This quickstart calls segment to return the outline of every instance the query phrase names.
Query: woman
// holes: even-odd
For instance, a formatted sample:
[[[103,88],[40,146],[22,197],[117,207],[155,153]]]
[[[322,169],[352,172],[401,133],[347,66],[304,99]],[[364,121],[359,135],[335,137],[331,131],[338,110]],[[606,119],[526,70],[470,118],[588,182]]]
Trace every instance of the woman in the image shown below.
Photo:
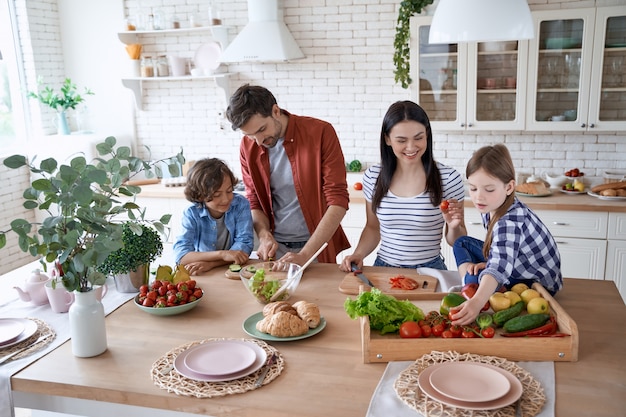
[[[451,245],[460,237],[466,235],[463,204],[464,190],[462,179],[457,171],[435,161],[433,156],[432,133],[428,116],[420,106],[410,101],[400,101],[391,105],[383,119],[380,140],[381,164],[370,167],[364,174],[363,190],[366,201],[366,224],[354,253],[345,257],[340,266],[342,271],[349,271],[353,262],[360,268],[365,258],[380,244],[374,266],[387,266],[409,268],[427,267],[447,270],[441,252],[441,242],[445,227],[446,241]]]
[[[473,322],[493,292],[503,285],[511,286],[524,281],[529,287],[534,282],[540,282],[553,296],[562,286],[562,277],[560,269],[560,257],[555,240],[536,214],[515,196],[515,171],[509,151],[503,144],[487,146],[476,151],[468,163],[466,171],[470,197],[482,216],[487,233],[485,242],[466,236],[456,241],[453,248],[459,272],[465,282],[480,282],[475,295],[456,309],[452,309],[453,324],[465,325]]]

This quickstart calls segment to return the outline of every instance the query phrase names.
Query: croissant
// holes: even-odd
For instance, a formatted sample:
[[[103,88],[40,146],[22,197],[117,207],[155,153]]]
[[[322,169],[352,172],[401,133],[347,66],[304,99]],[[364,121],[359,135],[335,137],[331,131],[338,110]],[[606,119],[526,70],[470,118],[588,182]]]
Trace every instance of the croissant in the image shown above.
[[[319,307],[314,303],[309,302],[305,301],[299,301],[293,304],[293,306],[296,310],[299,317],[303,319],[311,329],[315,328],[319,325],[321,320],[320,315]]]
[[[275,337],[291,337],[303,335],[308,332],[309,328],[305,321],[296,315],[294,315],[284,311],[281,311],[270,316],[266,316],[256,324],[256,329],[264,333],[267,333]]]
[[[270,316],[280,311],[285,311],[294,315],[298,315],[296,309],[290,304],[284,301],[279,301],[275,302],[272,302],[265,305],[263,309],[263,316],[265,317]]]

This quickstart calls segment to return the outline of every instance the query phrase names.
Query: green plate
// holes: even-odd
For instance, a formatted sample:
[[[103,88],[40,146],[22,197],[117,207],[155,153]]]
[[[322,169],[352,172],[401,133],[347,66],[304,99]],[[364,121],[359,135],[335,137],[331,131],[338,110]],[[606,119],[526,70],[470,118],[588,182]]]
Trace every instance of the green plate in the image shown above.
[[[243,323],[243,330],[249,335],[258,339],[270,341],[292,341],[304,339],[315,335],[321,332],[326,327],[326,321],[324,317],[321,317],[320,324],[315,328],[300,336],[288,337],[275,337],[269,334],[261,332],[256,329],[256,323],[263,319],[263,312],[258,312],[247,318]]]
[[[190,303],[185,304],[176,306],[168,307],[162,307],[158,308],[154,307],[146,307],[138,303],[139,295],[134,298],[134,303],[139,309],[153,315],[164,316],[168,316],[177,315],[188,311],[196,307],[198,303],[202,300],[202,297]]]

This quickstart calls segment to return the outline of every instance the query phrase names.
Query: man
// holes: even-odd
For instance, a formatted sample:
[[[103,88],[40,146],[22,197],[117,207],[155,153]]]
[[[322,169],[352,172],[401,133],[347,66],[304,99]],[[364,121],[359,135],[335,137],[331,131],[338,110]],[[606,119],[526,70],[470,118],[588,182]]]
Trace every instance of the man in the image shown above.
[[[226,114],[234,130],[240,130],[244,135],[240,148],[240,159],[246,194],[251,206],[254,228],[259,240],[258,255],[263,261],[272,258],[302,265],[327,241],[329,246],[318,256],[318,261],[335,263],[337,254],[350,246],[340,224],[348,208],[349,199],[344,158],[336,132],[330,124],[318,119],[294,115],[278,107],[275,97],[265,87],[245,85],[240,87],[230,99]]]

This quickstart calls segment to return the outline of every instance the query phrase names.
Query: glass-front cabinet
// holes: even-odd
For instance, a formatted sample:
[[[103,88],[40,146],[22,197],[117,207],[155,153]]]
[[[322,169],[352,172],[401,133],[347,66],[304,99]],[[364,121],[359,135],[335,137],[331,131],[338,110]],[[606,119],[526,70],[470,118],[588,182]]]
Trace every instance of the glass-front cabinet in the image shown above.
[[[413,83],[411,87],[414,98],[428,113],[433,129],[455,130],[523,130],[525,120],[524,91],[526,80],[527,42],[498,42],[451,44],[428,44],[431,17],[417,17],[412,19],[411,67]]]
[[[527,106],[527,118],[526,129],[531,130],[556,130],[565,131],[622,130],[626,125],[626,21],[625,7],[604,7],[606,8],[547,11],[533,13],[536,35],[529,43]]]

